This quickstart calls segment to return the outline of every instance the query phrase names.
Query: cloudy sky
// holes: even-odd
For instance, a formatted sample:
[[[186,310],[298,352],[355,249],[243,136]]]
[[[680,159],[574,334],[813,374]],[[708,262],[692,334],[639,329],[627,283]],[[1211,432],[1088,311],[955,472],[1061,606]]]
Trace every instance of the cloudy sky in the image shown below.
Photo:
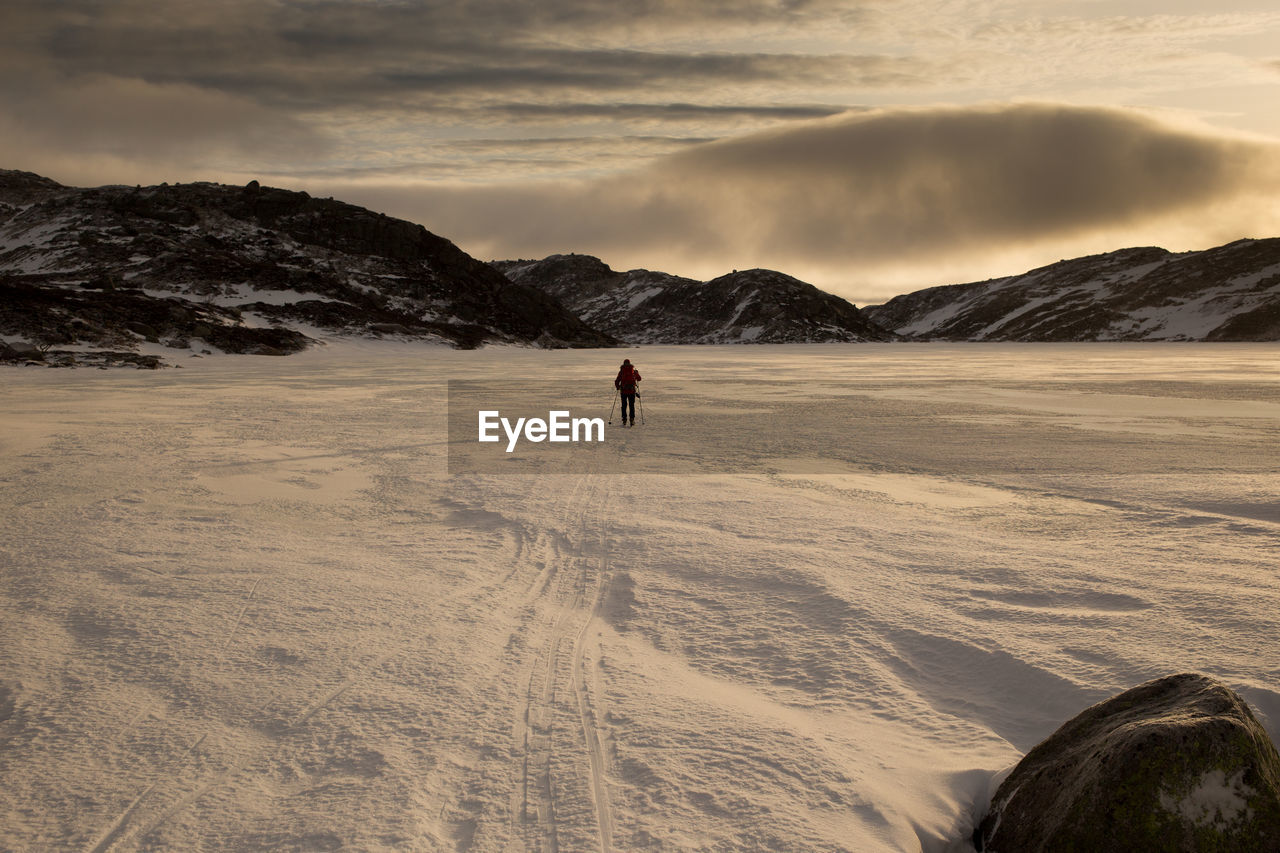
[[[1137,245],[1198,249],[1245,236],[1280,236],[1280,12],[1269,0],[376,0],[0,0],[0,167],[34,171],[73,185],[252,180],[341,198],[419,222],[483,259],[591,252],[617,268],[645,267],[704,278],[755,265],[781,269],[864,304],[918,287],[1010,274],[1065,257]]]

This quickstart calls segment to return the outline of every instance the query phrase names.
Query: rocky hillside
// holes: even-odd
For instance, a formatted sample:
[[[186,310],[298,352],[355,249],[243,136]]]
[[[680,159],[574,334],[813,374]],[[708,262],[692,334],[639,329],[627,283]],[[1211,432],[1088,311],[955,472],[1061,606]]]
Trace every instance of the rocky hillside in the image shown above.
[[[896,297],[884,304],[863,309],[867,317],[907,338],[974,341],[1280,341],[1280,239],[1243,240],[1205,251],[1174,254],[1158,248],[1136,248],[1056,263],[1021,275],[984,282],[931,288]]]
[[[554,255],[539,261],[498,261],[493,264],[514,282],[531,285],[560,300],[586,323],[626,342],[652,344],[698,344],[845,341],[885,341],[895,336],[867,320],[856,307],[842,299],[782,273],[757,269],[731,273],[706,283],[643,269],[617,273],[597,258],[583,255]]]
[[[143,187],[69,188],[30,173],[0,171],[0,357],[43,350],[136,352],[148,342],[165,345],[161,353],[210,350],[267,354],[293,353],[321,334],[418,337],[470,348],[485,342],[528,343],[544,346],[600,346],[613,344],[540,290],[515,283],[420,226],[337,201],[257,185],[234,187],[205,183]]]

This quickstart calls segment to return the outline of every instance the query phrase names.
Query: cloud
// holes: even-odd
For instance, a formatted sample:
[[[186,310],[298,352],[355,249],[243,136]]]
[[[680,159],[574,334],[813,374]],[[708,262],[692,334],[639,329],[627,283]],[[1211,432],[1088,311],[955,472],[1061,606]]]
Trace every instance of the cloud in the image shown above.
[[[1010,0],[891,0],[474,0],[7,0],[0,35],[0,80],[0,115],[35,114],[16,81],[36,80],[47,97],[33,127],[74,127],[81,114],[76,92],[102,93],[89,101],[89,139],[101,139],[104,147],[90,152],[140,171],[144,154],[173,135],[164,160],[178,180],[229,160],[208,151],[242,152],[237,171],[274,168],[279,174],[420,169],[410,175],[473,179],[552,168],[551,161],[475,159],[469,164],[433,151],[439,141],[465,135],[531,135],[599,136],[594,153],[582,145],[559,159],[563,176],[618,162],[616,138],[649,134],[705,140],[773,124],[833,115],[837,105],[931,99],[949,91],[972,97],[1021,97],[1030,92],[1060,99],[1063,79],[1106,88],[1118,77],[1155,86],[1177,70],[1180,80],[1240,79],[1239,62],[1189,51],[1199,59],[1170,60],[1169,50],[1190,51],[1200,23],[1219,36],[1237,34],[1260,19],[1251,15],[1045,18]],[[175,127],[155,126],[144,103],[160,104],[167,93],[176,93]],[[117,105],[122,116],[139,110],[154,142],[130,139],[129,121],[113,122],[108,112]],[[56,135],[42,141],[50,157],[62,144]],[[81,152],[71,131],[63,158]],[[327,157],[315,159],[319,144],[331,145]],[[203,123],[195,108],[206,108],[211,120]],[[1248,74],[1264,74],[1252,60]]]
[[[694,104],[693,103],[508,103],[489,106],[482,109],[483,113],[509,121],[575,121],[593,119],[654,122],[686,122],[692,120],[734,121],[739,119],[760,120],[779,120],[824,118],[849,111],[846,107],[815,105]]]
[[[1082,41],[1092,43],[1101,40],[1116,40],[1132,44],[1157,43],[1166,46],[1196,44],[1230,35],[1249,35],[1280,25],[1280,12],[1249,12],[1178,14],[1114,15],[1014,19],[1004,18],[985,20],[975,26],[971,35],[980,39],[1000,42],[1029,41],[1037,48],[1055,44],[1079,45]]]
[[[923,82],[930,75],[931,65],[918,59],[875,55],[851,56],[765,53],[706,53],[613,49],[575,50],[538,48],[507,51],[501,58],[487,55],[472,62],[426,57],[417,58],[417,69],[376,71],[365,82],[382,95],[423,93],[433,95],[472,91],[488,94],[515,93],[545,94],[548,89],[569,93],[640,92],[651,86],[662,86],[668,91],[696,91],[708,84],[744,85],[765,82],[816,85],[838,82],[842,85],[909,86]]]
[[[192,178],[272,171],[279,174],[396,173],[447,179],[478,179],[503,174],[582,174],[671,150],[618,141],[648,135],[703,140],[772,122],[831,115],[837,108],[811,105],[836,86],[917,86],[932,73],[931,61],[895,55],[771,51],[698,49],[693,37],[672,48],[664,41],[715,22],[715,33],[810,22],[847,14],[868,0],[642,0],[623,4],[602,0],[404,0],[165,0],[8,0],[0,40],[0,89],[0,120],[11,132],[0,143],[6,165],[52,172],[66,180],[98,182]],[[558,157],[464,155],[438,147],[463,135],[487,137],[512,124],[533,128],[531,136],[597,136],[596,144],[575,144]],[[662,34],[642,49],[638,31]],[[805,87],[808,103],[792,103],[797,87]]]
[[[563,251],[588,252],[619,263],[683,271],[767,266],[792,272],[817,270],[826,282],[843,271],[845,282],[874,276],[867,271],[901,266],[971,268],[975,259],[1039,252],[1138,234],[1209,240],[1273,233],[1280,225],[1270,201],[1280,186],[1280,145],[1210,133],[1131,111],[1043,104],[874,111],[696,146],[626,175],[587,182],[494,187],[345,187],[346,194],[415,219],[484,257],[536,257]]]
[[[650,28],[667,42],[682,32],[715,23],[718,32],[826,18],[858,4],[764,0],[640,0],[623,4],[604,0],[422,0],[415,2],[361,2],[326,0],[169,0],[164,3],[130,0],[106,4],[94,0],[11,0],[6,11],[7,35],[0,32],[0,48],[69,77],[96,74],[161,83],[192,85],[254,99],[273,106],[315,110],[385,105],[409,98],[419,106],[455,106],[451,95],[511,93],[592,92],[641,91],[658,84],[696,93],[702,85],[784,80],[805,82],[847,80],[911,82],[922,74],[919,60],[889,55],[812,55],[808,53],[641,49],[637,28]]]
[[[271,175],[291,186],[299,181],[343,180],[366,184],[380,180],[415,181],[429,174],[434,181],[483,179],[496,170],[518,171],[525,180],[540,177],[631,168],[636,162],[709,141],[685,137],[645,136],[619,136],[615,137],[573,137],[466,139],[436,142],[414,159],[393,158],[379,163],[350,164],[343,161],[299,165],[268,170]]]
[[[396,108],[445,116],[455,111],[523,103],[551,108],[611,100],[684,102],[749,109],[771,100],[780,107],[800,99],[867,100],[856,93],[948,88],[1057,86],[1065,79],[1104,82],[1119,69],[1153,69],[1154,76],[1169,75],[1170,53],[1220,38],[1280,25],[1280,14],[1175,15],[1045,18],[1004,0],[958,0],[944,4],[886,0],[632,0],[321,0],[6,0],[0,53],[14,58],[11,69],[45,69],[72,80],[81,75],[104,75],[159,84],[190,85],[256,101],[264,106],[308,113]],[[1209,68],[1227,76],[1242,74],[1240,63],[1208,55],[1181,63],[1187,76]]]
[[[156,169],[178,168],[187,173],[195,163],[220,172],[229,163],[247,164],[295,156],[320,156],[329,146],[324,136],[292,118],[237,97],[179,84],[157,84],[94,75],[80,78],[72,86],[48,75],[26,76],[19,85],[0,85],[0,162],[59,176],[60,180],[96,184],[103,168],[117,180],[125,180],[124,171],[146,183],[156,182]]]
[[[1068,233],[1105,224],[1126,224],[1187,209],[1250,187],[1280,148],[1186,132],[1134,113],[1107,109],[1028,104],[1012,106],[888,111],[716,143],[671,158],[662,165],[664,178],[692,197],[718,198],[708,213],[725,222],[732,221],[754,241],[780,242],[807,253],[840,244],[863,255],[898,252],[925,244],[944,249],[976,239],[1005,241]],[[726,216],[731,198],[750,205],[750,217]]]

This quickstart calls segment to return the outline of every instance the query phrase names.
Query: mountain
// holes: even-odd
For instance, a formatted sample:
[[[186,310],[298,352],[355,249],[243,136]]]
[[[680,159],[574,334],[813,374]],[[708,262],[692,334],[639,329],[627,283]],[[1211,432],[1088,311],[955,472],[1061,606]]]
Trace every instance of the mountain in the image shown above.
[[[909,339],[968,341],[1280,341],[1280,238],[1258,240],[1242,240],[1208,250],[1176,254],[1157,248],[1134,248],[1056,263],[1016,276],[983,282],[930,288],[896,297],[883,304],[862,309],[867,317]]]
[[[71,188],[32,173],[0,170],[0,361],[160,364],[163,356],[188,356],[213,351],[267,354],[293,353],[328,335],[415,337],[469,348],[488,342],[547,346],[611,346],[621,341],[650,344],[918,340],[989,341],[1280,340],[1280,239],[1243,240],[1213,249],[1176,254],[1157,248],[1135,248],[1064,261],[1008,278],[924,289],[863,309],[785,274],[766,270],[737,271],[706,282],[646,270],[616,271],[591,255],[554,255],[542,260],[479,262],[450,242],[417,225],[345,203],[251,183],[243,188],[207,183],[137,187]]]
[[[617,272],[592,255],[553,255],[542,260],[496,261],[492,264],[514,282],[531,285],[558,299],[587,323],[625,342],[651,344],[699,344],[890,340],[896,336],[868,321],[856,307],[840,298],[782,273],[758,269],[734,272],[706,282],[645,270]]]
[[[345,203],[251,183],[243,188],[205,183],[143,187],[70,188],[28,172],[0,171],[0,335],[9,342],[8,352],[65,346],[131,352],[144,341],[166,344],[175,353],[212,347],[229,352],[284,354],[306,347],[315,335],[407,336],[471,347],[490,342],[561,346],[609,346],[615,342],[582,322],[542,291],[515,283],[423,227]]]

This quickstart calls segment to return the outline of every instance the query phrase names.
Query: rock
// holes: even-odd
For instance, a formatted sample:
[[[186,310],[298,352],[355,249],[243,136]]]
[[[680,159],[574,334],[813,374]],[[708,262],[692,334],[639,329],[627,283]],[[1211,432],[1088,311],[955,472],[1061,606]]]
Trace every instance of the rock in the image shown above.
[[[159,335],[155,328],[144,323],[135,321],[127,323],[125,327],[129,330],[137,334],[149,342],[155,343],[159,343]]]
[[[14,364],[32,364],[45,362],[46,354],[37,345],[23,341],[15,341],[10,344],[0,341],[0,362]]]
[[[413,335],[413,330],[399,323],[372,323],[367,326],[369,331],[378,335],[390,334],[391,335]]]
[[[57,182],[30,172],[0,169],[0,200],[23,205],[53,196],[67,189]]]
[[[1226,685],[1200,674],[1180,674],[1148,682],[1083,711],[1027,754],[996,792],[989,812],[973,835],[976,849],[1001,853],[1033,853],[1037,851],[1107,851],[1111,853],[1149,853],[1153,851],[1280,851],[1280,755],[1243,700]]]

